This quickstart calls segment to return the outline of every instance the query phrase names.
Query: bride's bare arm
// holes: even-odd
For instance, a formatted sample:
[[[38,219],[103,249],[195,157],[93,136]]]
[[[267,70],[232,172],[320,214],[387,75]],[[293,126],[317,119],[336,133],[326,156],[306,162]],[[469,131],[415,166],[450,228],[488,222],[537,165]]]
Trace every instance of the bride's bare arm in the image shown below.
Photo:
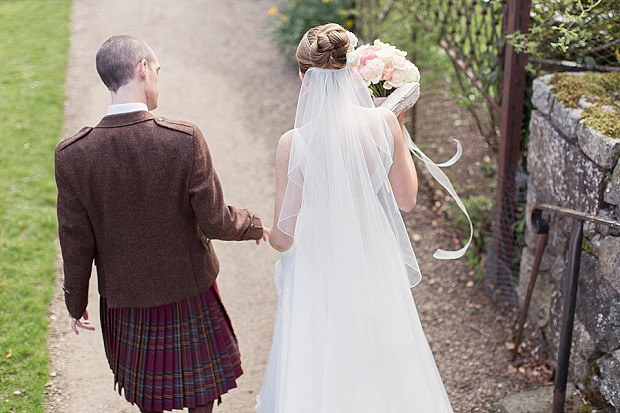
[[[394,149],[393,162],[388,176],[391,184],[398,207],[402,210],[408,212],[412,210],[416,204],[418,188],[418,178],[413,160],[405,142],[400,124],[396,116],[389,110],[380,108],[382,113],[386,119],[394,140]]]
[[[274,222],[271,231],[269,241],[273,248],[281,252],[290,248],[293,241],[292,237],[282,232],[278,227],[278,220],[283,201],[286,188],[288,181],[288,168],[293,131],[291,130],[281,136],[278,145],[276,155],[276,184],[274,208]]]

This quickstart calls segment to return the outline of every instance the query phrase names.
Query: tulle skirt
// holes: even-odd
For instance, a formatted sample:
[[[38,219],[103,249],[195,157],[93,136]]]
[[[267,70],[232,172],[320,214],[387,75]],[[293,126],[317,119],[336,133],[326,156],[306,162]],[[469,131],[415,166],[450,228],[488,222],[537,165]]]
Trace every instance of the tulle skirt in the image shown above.
[[[236,386],[236,380],[242,373],[240,358],[236,340],[229,319],[214,286],[198,295],[160,306],[144,308],[108,308],[105,298],[101,297],[101,319],[105,350],[119,393],[123,390],[126,399],[140,408],[149,411],[156,411],[191,408],[208,404]]]
[[[262,413],[397,413],[414,412],[429,413],[452,412],[452,408],[427,340],[423,331],[404,271],[399,271],[398,263],[393,260],[386,260],[384,274],[378,274],[372,298],[355,301],[367,304],[366,308],[348,306],[346,302],[337,302],[322,295],[295,279],[304,269],[295,270],[294,253],[292,249],[282,254],[276,265],[274,278],[278,298],[272,344],[262,387],[257,399],[256,411]]]

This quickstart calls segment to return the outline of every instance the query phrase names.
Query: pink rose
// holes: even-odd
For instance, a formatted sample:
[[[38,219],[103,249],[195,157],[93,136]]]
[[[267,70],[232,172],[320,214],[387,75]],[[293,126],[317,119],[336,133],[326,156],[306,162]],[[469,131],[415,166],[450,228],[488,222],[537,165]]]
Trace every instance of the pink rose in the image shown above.
[[[383,71],[382,80],[388,81],[391,79],[393,74],[395,70],[393,67],[385,67]]]
[[[360,66],[364,66],[368,60],[371,60],[375,58],[376,56],[375,54],[370,51],[365,51],[359,58],[359,64]]]
[[[393,87],[396,88],[400,87],[405,81],[405,75],[404,71],[400,70],[395,70],[392,74],[392,75],[390,80],[385,82],[384,86],[387,90]]]
[[[360,73],[367,82],[367,84],[374,83],[374,84],[378,83],[381,79],[385,65],[385,63],[381,60],[376,58],[374,59],[368,60],[364,66],[360,67]]]

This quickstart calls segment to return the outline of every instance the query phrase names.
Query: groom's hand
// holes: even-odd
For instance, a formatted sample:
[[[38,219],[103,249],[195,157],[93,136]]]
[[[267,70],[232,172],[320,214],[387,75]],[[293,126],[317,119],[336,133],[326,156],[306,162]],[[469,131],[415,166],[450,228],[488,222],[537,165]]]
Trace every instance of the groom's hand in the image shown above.
[[[263,240],[266,241],[268,240],[268,237],[270,233],[270,229],[266,227],[263,227],[263,233],[262,238],[260,239],[256,240],[256,244],[259,245],[261,241],[261,239]]]
[[[85,310],[80,320],[74,319],[76,318],[71,317],[71,327],[73,331],[76,335],[79,335],[79,332],[78,327],[86,330],[93,331],[96,329],[90,325],[88,319],[88,314],[87,310]]]

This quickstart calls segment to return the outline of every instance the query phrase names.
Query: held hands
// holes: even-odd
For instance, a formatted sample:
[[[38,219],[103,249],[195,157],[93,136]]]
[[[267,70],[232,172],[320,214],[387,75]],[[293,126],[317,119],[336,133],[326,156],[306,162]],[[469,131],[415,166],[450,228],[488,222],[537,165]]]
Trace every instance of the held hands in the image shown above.
[[[261,240],[266,241],[268,241],[268,238],[270,234],[270,229],[266,227],[263,227],[263,234],[261,239],[256,240],[256,244],[259,245],[261,241]]]
[[[79,335],[79,332],[78,327],[82,329],[90,331],[94,331],[95,329],[94,327],[90,326],[88,319],[88,314],[87,310],[85,310],[80,320],[78,320],[70,316],[71,318],[71,328],[76,335]]]

